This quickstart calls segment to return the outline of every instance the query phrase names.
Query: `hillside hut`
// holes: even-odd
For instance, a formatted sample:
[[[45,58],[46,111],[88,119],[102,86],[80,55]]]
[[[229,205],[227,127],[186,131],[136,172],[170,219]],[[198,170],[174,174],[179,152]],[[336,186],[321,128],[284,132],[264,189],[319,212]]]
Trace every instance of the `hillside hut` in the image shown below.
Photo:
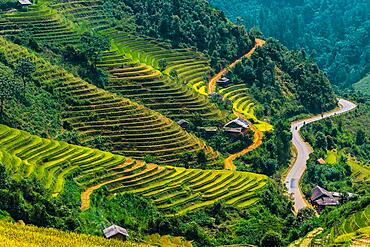
[[[224,125],[224,127],[223,127],[225,132],[237,134],[242,134],[250,127],[251,123],[248,121],[239,117],[231,121]]]
[[[217,81],[217,85],[223,86],[227,86],[230,82],[230,79],[226,78],[227,77],[223,77],[218,80]]]
[[[23,6],[29,6],[33,4],[30,0],[18,0],[18,5]]]
[[[323,158],[319,158],[318,160],[317,158],[317,163],[321,165],[327,164],[326,163],[326,162]]]
[[[336,194],[337,193],[330,192],[319,186],[317,186],[312,190],[310,200],[312,204],[313,205],[317,208],[320,209],[327,206],[336,206],[340,204],[339,201],[339,197],[335,196]]]
[[[188,129],[190,125],[190,124],[191,123],[186,120],[182,119],[178,121],[177,122],[178,126],[179,125],[184,129]]]
[[[201,127],[197,128],[207,133],[212,134],[216,133],[218,132],[218,128],[216,127]]]
[[[224,132],[232,135],[243,135],[244,133],[242,128],[224,128]]]
[[[104,229],[103,231],[104,235],[107,239],[116,239],[124,241],[126,241],[129,236],[127,231],[126,229],[116,225],[113,225],[109,227]]]

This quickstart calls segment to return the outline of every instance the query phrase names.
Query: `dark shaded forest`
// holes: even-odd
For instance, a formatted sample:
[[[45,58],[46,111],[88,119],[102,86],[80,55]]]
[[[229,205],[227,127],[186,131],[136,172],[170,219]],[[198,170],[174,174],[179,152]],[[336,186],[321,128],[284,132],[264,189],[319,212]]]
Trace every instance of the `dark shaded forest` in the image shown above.
[[[351,85],[359,80],[367,74],[370,70],[370,21],[369,2],[366,0],[357,0],[353,1],[345,0],[301,0],[297,1],[287,0],[255,0],[247,1],[233,0],[229,1],[215,0],[209,0],[213,5],[223,10],[231,19],[239,24],[243,23],[249,28],[256,26],[267,36],[271,36],[279,40],[291,49],[305,49],[308,54],[315,59],[321,68],[325,70],[332,82],[337,85],[346,87]]]

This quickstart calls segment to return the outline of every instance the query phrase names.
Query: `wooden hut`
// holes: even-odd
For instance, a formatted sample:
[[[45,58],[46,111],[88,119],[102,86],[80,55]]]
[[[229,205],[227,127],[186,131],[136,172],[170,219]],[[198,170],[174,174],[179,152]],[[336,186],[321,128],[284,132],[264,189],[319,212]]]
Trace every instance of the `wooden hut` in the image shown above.
[[[129,237],[127,230],[125,228],[115,225],[113,225],[109,227],[104,229],[103,231],[104,235],[107,239],[116,239],[124,241]]]

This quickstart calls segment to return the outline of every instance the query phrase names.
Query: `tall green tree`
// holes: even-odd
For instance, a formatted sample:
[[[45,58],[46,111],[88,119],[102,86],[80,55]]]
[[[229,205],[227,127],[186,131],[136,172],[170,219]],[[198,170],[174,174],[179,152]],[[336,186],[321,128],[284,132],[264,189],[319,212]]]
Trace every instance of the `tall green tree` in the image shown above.
[[[1,62],[0,64],[0,115],[1,117],[4,113],[4,106],[7,100],[17,97],[21,90],[21,84],[18,78],[15,77],[11,69],[3,64]]]
[[[15,66],[15,74],[21,78],[23,83],[24,93],[25,93],[26,86],[27,82],[31,81],[32,77],[32,75],[35,71],[36,69],[35,64],[30,61],[29,59],[25,58],[21,58],[17,63]]]

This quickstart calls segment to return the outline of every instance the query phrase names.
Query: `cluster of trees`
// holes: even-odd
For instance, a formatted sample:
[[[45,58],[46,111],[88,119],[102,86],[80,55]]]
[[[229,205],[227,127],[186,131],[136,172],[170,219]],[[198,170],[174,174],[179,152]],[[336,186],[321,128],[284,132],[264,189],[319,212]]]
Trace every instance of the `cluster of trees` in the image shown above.
[[[370,119],[369,101],[362,101],[355,110],[344,115],[334,117],[326,119],[307,125],[301,130],[304,137],[314,148],[315,153],[311,156],[307,166],[307,171],[303,179],[304,183],[303,191],[308,194],[314,186],[319,185],[330,190],[341,191],[355,191],[362,187],[362,184],[354,184],[352,181],[352,169],[347,159],[346,155],[350,155],[354,157],[361,163],[368,164],[370,155],[370,129],[364,128]],[[327,151],[336,149],[337,160],[335,164],[327,164],[317,165],[317,159],[327,157]]]
[[[32,81],[32,75],[35,70],[35,66],[32,62],[27,59],[20,59],[15,65],[13,69],[7,66],[7,62],[3,54],[0,53],[0,117],[2,117],[4,113],[4,106],[7,100],[15,99],[25,96],[26,84]]]
[[[325,75],[312,60],[308,59],[304,51],[290,51],[279,42],[270,38],[262,48],[256,50],[251,59],[246,59],[235,67],[230,75],[234,83],[246,83],[250,88],[251,95],[259,102],[263,105],[263,110],[262,115],[269,116],[274,116],[278,114],[288,118],[292,117],[298,114],[310,112],[317,113],[329,110],[335,107],[336,103],[335,95],[328,79]]]
[[[368,11],[368,0],[362,0],[349,1],[345,0],[332,1],[324,0],[317,0],[313,1],[309,0],[294,1],[288,0],[275,0],[271,1],[259,0],[244,1],[238,0],[227,1],[217,0],[209,0],[213,5],[225,11],[229,17],[236,21],[243,23],[248,27],[257,26],[267,35],[277,38],[291,49],[305,49],[318,62],[319,66],[325,70],[329,77],[335,84],[343,86],[348,86],[354,83],[360,79],[370,71],[370,42],[369,44],[370,23]]]
[[[1,202],[0,207],[0,213],[8,215],[15,220],[22,220],[27,224],[31,224],[46,227],[52,227],[67,230],[75,230],[80,224],[77,209],[71,208],[68,202],[57,199],[53,199],[49,197],[50,193],[34,178],[17,180],[13,179],[10,171],[7,171],[6,166],[0,163],[0,198]]]
[[[240,170],[256,172],[265,174],[269,176],[272,176],[282,171],[289,163],[290,157],[290,146],[291,146],[290,142],[292,137],[291,135],[289,122],[280,118],[273,122],[274,128],[274,132],[269,132],[264,135],[264,140],[261,146],[243,156],[239,159],[242,163],[237,166]]]
[[[243,25],[238,25],[230,23],[223,13],[212,8],[207,1],[199,0],[186,0],[182,1],[178,0],[170,1],[166,0],[152,1],[147,0],[141,1],[126,0],[117,2],[118,1],[110,0],[104,3],[107,12],[111,14],[117,20],[119,28],[121,22],[127,23],[127,20],[135,20],[130,26],[134,26],[131,32],[136,30],[137,33],[151,37],[167,40],[175,47],[185,47],[189,46],[194,47],[210,56],[212,67],[217,70],[231,61],[245,53],[251,48],[254,42],[253,34],[248,34]]]
[[[316,122],[305,127],[302,132],[306,140],[311,143],[318,152],[322,150],[325,154],[327,150],[337,149],[340,150],[345,149],[347,153],[351,154],[364,163],[369,163],[370,159],[370,129],[365,127],[370,118],[370,102],[368,101],[365,103],[360,103],[354,111],[342,116],[335,117]]]

